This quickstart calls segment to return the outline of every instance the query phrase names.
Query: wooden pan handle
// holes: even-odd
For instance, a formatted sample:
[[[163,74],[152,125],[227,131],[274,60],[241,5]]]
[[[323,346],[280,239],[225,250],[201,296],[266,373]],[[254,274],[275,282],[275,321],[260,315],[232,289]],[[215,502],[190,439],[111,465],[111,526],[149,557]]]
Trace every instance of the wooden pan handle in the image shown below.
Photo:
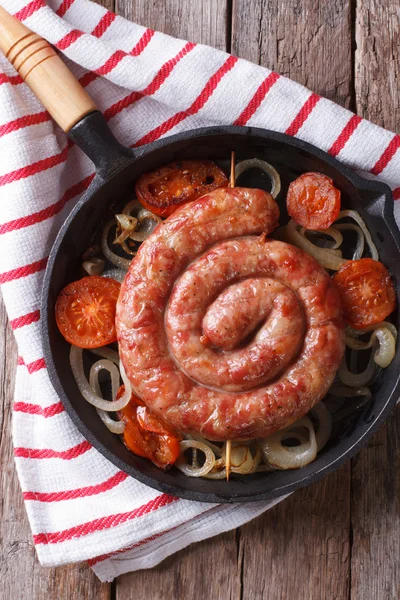
[[[66,132],[86,115],[97,110],[96,105],[48,42],[30,30],[16,19],[0,6],[0,49],[11,63],[61,128]]]

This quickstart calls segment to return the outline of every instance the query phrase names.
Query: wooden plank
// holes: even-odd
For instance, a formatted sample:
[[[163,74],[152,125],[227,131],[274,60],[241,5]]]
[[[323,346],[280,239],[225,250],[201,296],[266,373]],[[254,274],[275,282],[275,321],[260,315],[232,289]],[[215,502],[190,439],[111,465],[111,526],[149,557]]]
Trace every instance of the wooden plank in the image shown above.
[[[233,0],[232,20],[232,53],[272,69],[308,87],[314,91],[346,107],[350,105],[352,92],[351,39],[351,13],[350,0],[337,0],[333,3],[322,0],[288,0],[284,2],[259,0]]]
[[[241,529],[239,551],[242,558],[242,600],[297,598],[347,600],[349,593],[350,571],[349,549],[350,537],[350,465],[344,465],[340,470],[307,489],[299,491],[281,504]],[[351,105],[352,89],[351,38],[351,3],[345,0],[333,3],[312,0],[279,2],[233,0],[232,53],[269,67],[309,87],[318,93],[346,106]]]
[[[386,600],[400,597],[400,524],[399,509],[400,487],[399,473],[400,467],[400,407],[397,407],[393,415],[372,439],[367,448],[361,451],[352,462],[352,490],[351,505],[353,540],[351,551],[351,600],[363,600],[370,597],[376,600]],[[361,0],[357,3],[356,24],[355,84],[357,113],[400,134],[399,40],[400,28],[398,17],[398,4],[388,0]]]
[[[371,440],[367,448],[361,451],[352,462],[352,485],[351,508],[353,537],[351,551],[351,600],[364,600],[368,598],[376,600],[390,600],[400,598],[400,515],[399,511],[400,483],[399,475],[400,465],[400,407],[396,407],[395,413]]]
[[[239,550],[242,566],[241,572],[242,600],[279,600],[289,598],[313,600],[348,600],[349,589],[349,468],[345,465],[336,473],[327,477],[324,481],[297,492],[265,514],[241,528]]]
[[[161,2],[153,2],[146,0],[116,0],[116,12],[132,21],[179,38],[187,39],[194,42],[208,44],[225,51],[227,32],[226,24],[227,6],[227,0],[203,0],[199,1],[187,0],[165,0]]]
[[[362,116],[400,134],[400,88],[399,84],[400,72],[399,52],[400,38],[399,3],[392,0],[359,0],[357,4],[356,21],[355,85],[357,112]]]
[[[116,600],[208,600],[232,600],[240,598],[240,570],[238,566],[238,560],[237,549],[234,532],[229,532],[193,545],[168,558],[160,565],[150,570],[145,570],[120,576],[117,580],[116,591]]]
[[[68,600],[73,597],[90,600],[94,598],[101,600],[108,600],[110,596],[110,585],[101,584],[90,568],[85,565],[48,569],[42,568],[38,562],[31,538],[31,534],[15,469],[11,436],[11,419],[17,351],[13,335],[10,329],[3,304],[0,298],[0,330],[4,332],[0,340],[0,485],[2,500],[0,507],[0,520],[1,524],[0,535],[0,579],[2,587],[1,597],[13,599],[17,598],[33,600],[53,599]]]

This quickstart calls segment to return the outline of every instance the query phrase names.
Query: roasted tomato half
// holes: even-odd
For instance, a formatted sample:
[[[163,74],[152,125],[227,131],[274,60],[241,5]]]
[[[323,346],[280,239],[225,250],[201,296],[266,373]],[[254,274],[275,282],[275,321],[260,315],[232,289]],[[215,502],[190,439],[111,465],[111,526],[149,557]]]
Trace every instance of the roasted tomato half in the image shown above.
[[[140,177],[136,185],[136,195],[143,206],[155,214],[165,218],[173,213],[180,205],[194,200],[218,188],[228,186],[228,180],[225,174],[217,165],[210,161],[186,160],[170,163]]]
[[[97,276],[88,276],[67,285],[60,293],[57,299],[55,310],[56,322],[61,333],[69,343],[82,348],[97,348],[108,344],[117,340],[115,324],[116,305],[121,285],[116,280]]]
[[[384,320],[396,308],[396,295],[394,286],[388,271],[382,263],[369,258],[348,261],[334,276],[333,281],[341,295],[344,309],[344,315],[347,323],[354,328],[361,329],[378,323]]]
[[[139,398],[132,394],[130,401],[127,406],[118,412],[118,416],[125,424],[125,429],[123,435],[125,446],[135,454],[146,458],[150,460],[160,468],[166,469],[174,464],[178,457],[180,452],[180,440],[182,439],[169,429],[155,414],[151,412]],[[117,399],[121,397],[124,392],[124,386],[121,386],[117,395]]]
[[[287,195],[287,209],[289,214],[295,222],[308,229],[319,230],[323,230],[329,228],[338,217],[340,211],[341,201],[341,193],[333,184],[333,180],[329,177],[320,173],[309,172],[302,175],[290,184]]]

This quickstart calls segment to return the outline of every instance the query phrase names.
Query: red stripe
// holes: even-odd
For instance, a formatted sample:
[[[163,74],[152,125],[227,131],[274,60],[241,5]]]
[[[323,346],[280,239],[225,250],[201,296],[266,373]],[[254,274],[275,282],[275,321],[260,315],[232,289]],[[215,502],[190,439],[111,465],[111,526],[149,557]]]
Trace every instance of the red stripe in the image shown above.
[[[233,124],[239,126],[243,126],[247,123],[257,110],[271,88],[276,82],[280,78],[279,74],[272,72],[266,78],[260,85],[252,98],[248,104],[240,115]]]
[[[43,221],[56,215],[63,209],[67,202],[85,191],[88,187],[93,179],[95,174],[93,173],[84,179],[65,191],[61,199],[55,203],[44,209],[35,213],[16,219],[0,225],[0,235],[12,231],[27,227]]]
[[[105,516],[59,532],[40,533],[33,536],[33,540],[35,544],[53,544],[80,537],[117,526],[155,511],[178,500],[178,498],[163,494],[140,507],[129,512]]]
[[[24,492],[23,495],[25,500],[32,500],[42,502],[54,502],[92,496],[109,490],[115,487],[128,478],[127,474],[119,470],[114,476],[104,482],[96,485],[84,487],[72,490],[48,493],[32,492]]]
[[[139,146],[155,141],[189,116],[196,114],[207,102],[226,73],[230,71],[236,63],[238,58],[230,55],[225,62],[209,80],[203,90],[189,108],[176,114],[138,140],[134,145]]]
[[[0,186],[29,177],[43,171],[58,165],[66,161],[70,145],[68,143],[63,150],[58,154],[54,155],[8,173],[4,175],[0,176]]]
[[[37,310],[22,316],[14,319],[10,322],[12,329],[17,329],[30,324],[36,322],[40,319],[40,312],[41,311]]]
[[[46,366],[44,358],[40,358],[26,365],[29,374],[31,374],[40,370],[44,368],[46,368]]]
[[[16,447],[14,450],[15,457],[35,459],[41,459],[58,458],[64,460],[71,460],[85,453],[92,448],[91,444],[85,440],[76,446],[63,451],[56,451],[52,449],[39,449],[20,447]]]
[[[65,50],[66,49],[73,43],[83,35],[84,35],[82,31],[75,29],[68,33],[55,44],[56,47],[61,50]]]
[[[6,124],[0,125],[0,138],[7,134],[11,132],[16,131],[22,128],[46,122],[51,120],[50,114],[46,111],[42,111],[42,112],[21,117],[18,118]]]
[[[155,33],[155,31],[151,29],[146,29],[146,30],[135,46],[130,52],[129,55],[135,57],[141,54],[146,47],[149,43]]]
[[[35,12],[46,5],[44,1],[42,0],[33,0],[33,1],[21,9],[21,10],[14,14],[14,17],[20,21],[24,20],[30,16]]]
[[[400,187],[396,188],[392,191],[394,201],[395,200],[399,200],[400,198]]]
[[[23,83],[23,79],[18,75],[13,76],[9,76],[4,73],[0,73],[0,85],[5,83],[9,83],[12,85],[17,85]]]
[[[105,110],[103,114],[106,121],[108,121],[124,109],[130,106],[139,99],[143,97],[142,93],[136,91],[131,93],[127,96],[117,102],[106,110]]]
[[[288,135],[295,136],[298,132],[320,99],[321,98],[317,94],[313,93],[307,100],[295,118],[285,132]]]
[[[45,418],[53,417],[65,411],[62,403],[60,402],[55,403],[47,407],[43,408],[39,405],[29,403],[21,402],[15,402],[13,408],[14,412],[20,412],[28,414],[43,416]]]
[[[392,139],[387,147],[379,159],[371,170],[371,173],[375,175],[379,175],[386,167],[395,154],[397,150],[400,146],[400,135],[395,135]]]
[[[195,48],[195,44],[189,41],[179,52],[177,55],[165,63],[160,69],[152,81],[142,92],[142,94],[147,95],[151,95],[155,93],[161,86],[170,74],[178,62],[192,50]]]
[[[68,33],[58,42],[54,44],[58,49],[63,50],[67,49],[71,45],[85,33],[82,30],[74,29]],[[100,20],[98,24],[91,33],[98,38],[102,36],[111,23],[115,20],[116,16],[114,13],[108,11]]]
[[[104,75],[108,73],[119,64],[120,61],[126,56],[137,56],[145,49],[155,32],[148,29],[144,33],[140,40],[135,46],[129,54],[121,50],[117,50],[106,62],[105,64],[94,71],[91,71],[82,76],[79,81],[83,87],[85,87],[97,79],[100,75]]]
[[[336,140],[327,152],[333,156],[337,156],[344,147],[362,120],[362,118],[357,115],[353,115],[340,134]]]
[[[104,112],[104,116],[107,121],[145,95],[150,95],[155,93],[165,81],[179,61],[195,47],[195,43],[188,42],[179,52],[177,55],[168,61],[162,66],[148,86],[140,92],[133,92],[113,105]]]
[[[11,281],[17,279],[33,274],[45,269],[48,261],[48,257],[47,257],[26,265],[22,266],[6,272],[0,274],[0,285]]]
[[[67,11],[71,6],[73,4],[74,0],[63,0],[63,1],[59,8],[57,9],[56,14],[61,17],[63,17]]]
[[[43,357],[34,361],[30,363],[26,364],[21,356],[19,356],[17,362],[18,366],[26,366],[27,370],[31,374],[40,370],[41,369],[46,367],[45,361]]]
[[[119,63],[127,54],[121,50],[116,50],[111,56],[103,65],[94,71],[91,71],[82,76],[79,80],[79,82],[84,88],[95,80],[101,75],[105,75],[115,68]]]
[[[102,17],[97,26],[93,29],[92,34],[93,35],[99,38],[100,37],[104,34],[107,29],[115,19],[116,18],[116,14],[110,11],[106,11],[108,12]]]

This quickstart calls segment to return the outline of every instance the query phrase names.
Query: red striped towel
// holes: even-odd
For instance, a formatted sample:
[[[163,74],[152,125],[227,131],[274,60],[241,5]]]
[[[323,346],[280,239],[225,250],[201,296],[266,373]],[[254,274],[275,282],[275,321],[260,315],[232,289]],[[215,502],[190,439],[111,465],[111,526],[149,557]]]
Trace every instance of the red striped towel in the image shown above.
[[[53,240],[60,226],[93,177],[93,166],[76,145],[70,143],[5,59],[0,56],[0,181],[2,200],[0,207],[0,283],[20,352],[14,408],[13,432],[17,467],[37,551],[42,564],[51,566],[87,559],[103,581],[127,571],[152,566],[187,544],[238,526],[269,508],[273,504],[259,503],[236,506],[200,504],[160,494],[128,477],[96,452],[75,429],[50,384],[42,352],[39,330],[39,299],[44,269]],[[3,6],[61,50],[68,65],[96,101],[119,140],[126,145],[141,145],[167,134],[201,126],[220,124],[249,124],[291,134],[318,146],[370,178],[375,177],[391,185],[395,199],[400,199],[400,137],[379,128],[284,77],[215,49],[175,39],[129,22],[86,0],[31,0],[0,0]]]

